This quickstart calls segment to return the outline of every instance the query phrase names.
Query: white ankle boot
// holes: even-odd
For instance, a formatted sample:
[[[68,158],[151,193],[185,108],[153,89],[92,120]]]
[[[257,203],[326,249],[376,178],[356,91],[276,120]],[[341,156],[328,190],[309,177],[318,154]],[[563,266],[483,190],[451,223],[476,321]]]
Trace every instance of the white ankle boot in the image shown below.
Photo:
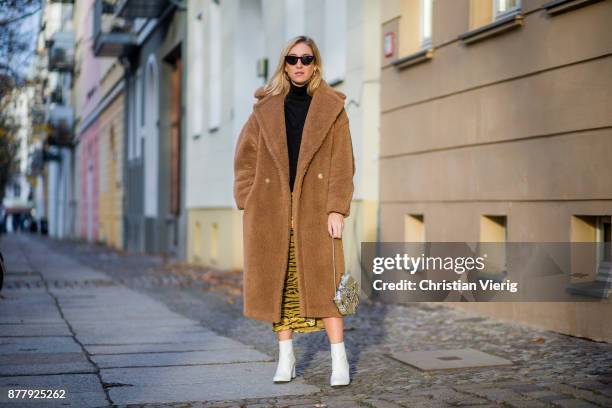
[[[296,376],[295,371],[295,364],[296,360],[294,355],[293,348],[292,339],[285,340],[279,341],[279,359],[277,367],[276,372],[273,379],[274,382],[287,382]]]
[[[349,370],[349,364],[347,358],[344,342],[338,343],[330,343],[331,347],[332,367],[332,373],[330,378],[330,382],[331,386],[347,385],[350,383]]]

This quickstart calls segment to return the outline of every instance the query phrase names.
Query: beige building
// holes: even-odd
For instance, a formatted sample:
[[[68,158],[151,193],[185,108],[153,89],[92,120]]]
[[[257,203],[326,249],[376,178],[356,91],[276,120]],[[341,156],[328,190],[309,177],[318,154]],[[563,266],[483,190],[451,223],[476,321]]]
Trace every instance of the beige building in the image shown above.
[[[612,70],[611,1],[554,0],[394,0],[382,2],[380,193],[381,241],[554,242],[591,241],[604,242],[606,247],[585,275],[595,289],[584,293],[602,297],[599,302],[563,303],[453,303],[449,305],[558,332],[612,342],[612,306],[605,285],[610,283],[610,217],[612,213],[612,96]]]

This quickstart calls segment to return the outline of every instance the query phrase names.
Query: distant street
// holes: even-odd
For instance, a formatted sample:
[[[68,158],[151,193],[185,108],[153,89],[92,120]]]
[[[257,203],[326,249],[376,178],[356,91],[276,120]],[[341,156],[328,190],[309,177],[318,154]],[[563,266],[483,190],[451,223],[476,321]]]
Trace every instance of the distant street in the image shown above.
[[[20,233],[0,236],[0,249],[6,258],[8,271],[0,301],[0,407],[45,406],[103,406],[137,404],[189,407],[266,407],[270,406],[367,407],[612,407],[612,344],[600,343],[459,312],[440,304],[389,305],[367,302],[361,303],[357,315],[346,319],[345,341],[351,366],[351,385],[339,388],[330,388],[331,358],[325,333],[296,334],[297,378],[286,384],[271,383],[276,364],[277,343],[269,325],[242,317],[239,271],[225,273],[164,261],[159,257],[121,253],[100,245]],[[456,355],[475,356],[476,365],[489,358],[500,358],[507,363],[495,366],[420,369],[401,361],[414,355],[405,352],[440,352],[451,349]],[[65,390],[66,399],[48,400],[44,404],[30,399],[8,400],[9,389],[42,389]],[[450,358],[438,358],[437,365],[452,362]]]

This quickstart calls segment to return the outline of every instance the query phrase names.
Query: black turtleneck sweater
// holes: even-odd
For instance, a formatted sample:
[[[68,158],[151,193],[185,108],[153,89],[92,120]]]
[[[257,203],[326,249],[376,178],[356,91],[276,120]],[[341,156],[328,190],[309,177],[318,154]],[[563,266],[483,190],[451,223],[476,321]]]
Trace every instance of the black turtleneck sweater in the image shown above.
[[[312,98],[307,92],[307,84],[300,86],[295,85],[290,80],[290,90],[285,98],[284,107],[286,131],[290,174],[289,182],[291,191],[293,190],[297,169],[297,165],[303,129],[310,103]]]

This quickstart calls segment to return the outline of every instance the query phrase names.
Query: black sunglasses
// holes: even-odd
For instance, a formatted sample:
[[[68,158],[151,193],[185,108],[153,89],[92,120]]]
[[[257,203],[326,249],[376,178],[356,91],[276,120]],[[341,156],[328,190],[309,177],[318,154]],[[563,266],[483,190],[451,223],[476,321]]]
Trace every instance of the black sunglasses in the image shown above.
[[[285,62],[291,65],[296,65],[298,60],[299,59],[300,59],[303,65],[309,65],[313,62],[315,57],[311,55],[304,55],[300,57],[292,55],[289,55],[285,56]]]

